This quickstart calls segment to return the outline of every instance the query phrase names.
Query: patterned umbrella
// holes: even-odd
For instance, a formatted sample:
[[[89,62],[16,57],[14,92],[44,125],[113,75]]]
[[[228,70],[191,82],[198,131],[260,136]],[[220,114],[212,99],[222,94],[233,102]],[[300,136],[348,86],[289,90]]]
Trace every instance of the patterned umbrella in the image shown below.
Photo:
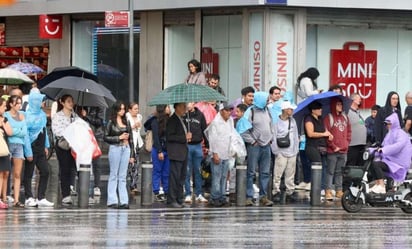
[[[227,98],[215,90],[208,86],[201,85],[195,84],[182,83],[167,88],[163,90],[151,99],[148,104],[151,106],[166,104],[183,103],[205,101],[226,101]]]
[[[0,85],[15,85],[35,83],[30,78],[23,73],[19,71],[13,69],[7,68],[3,68],[1,69],[0,70]]]
[[[21,62],[17,62],[19,63],[15,63],[8,66],[7,68],[13,69],[21,72],[27,75],[28,74],[36,74],[43,73],[44,71],[43,69],[38,66],[31,63]]]

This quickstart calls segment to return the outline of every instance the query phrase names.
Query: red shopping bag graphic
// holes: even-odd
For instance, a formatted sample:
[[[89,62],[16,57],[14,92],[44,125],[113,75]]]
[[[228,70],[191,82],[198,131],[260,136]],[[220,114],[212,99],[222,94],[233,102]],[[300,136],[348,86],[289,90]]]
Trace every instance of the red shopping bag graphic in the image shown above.
[[[100,148],[92,130],[90,128],[89,130],[90,138],[93,144],[94,150],[93,149],[92,159],[94,160],[99,158],[102,154],[102,152]],[[75,160],[77,155],[75,151],[71,150],[71,154]]]
[[[377,50],[365,50],[365,45],[361,42],[347,42],[343,45],[343,49],[332,49],[330,53],[330,86],[338,84],[343,88],[344,95],[349,96],[353,93],[358,93],[362,99],[362,104],[361,108],[371,108],[376,102],[377,62]]]

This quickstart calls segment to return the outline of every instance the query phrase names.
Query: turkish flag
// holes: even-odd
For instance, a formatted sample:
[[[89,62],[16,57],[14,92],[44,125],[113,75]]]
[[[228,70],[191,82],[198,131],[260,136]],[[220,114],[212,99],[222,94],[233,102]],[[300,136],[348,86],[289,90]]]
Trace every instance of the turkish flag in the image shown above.
[[[62,37],[63,21],[63,19],[61,15],[40,15],[39,18],[39,37],[43,39],[61,39]]]

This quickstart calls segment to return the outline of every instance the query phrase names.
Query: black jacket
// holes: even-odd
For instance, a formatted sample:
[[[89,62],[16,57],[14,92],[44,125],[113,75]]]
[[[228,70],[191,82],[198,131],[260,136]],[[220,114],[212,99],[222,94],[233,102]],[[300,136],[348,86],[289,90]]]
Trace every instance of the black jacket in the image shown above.
[[[206,147],[208,147],[206,136],[204,135],[204,131],[207,127],[206,121],[204,115],[199,109],[195,107],[193,112],[187,112],[184,116],[183,118],[188,131],[192,132],[192,138],[190,143],[188,144],[197,144],[201,143],[204,138]]]
[[[167,123],[166,130],[166,141],[168,156],[170,160],[181,161],[186,161],[188,152],[187,141],[185,131],[183,125],[178,116],[174,113],[169,119]]]
[[[386,101],[385,106],[379,109],[377,115],[375,119],[375,141],[379,143],[382,143],[384,138],[388,131],[385,125],[384,124],[385,119],[394,112],[396,112],[398,116],[401,127],[403,127],[404,126],[402,118],[402,114],[400,105],[400,101],[398,101],[398,104],[395,110],[391,107],[391,99],[392,95],[396,94],[399,96],[396,92],[392,91],[388,93]]]
[[[129,133],[129,141],[130,148],[135,148],[134,147],[133,142],[133,135],[131,127],[129,122],[127,122],[127,124],[125,128],[120,127],[112,121],[110,119],[106,127],[104,135],[104,141],[111,145],[119,145],[121,144],[121,140],[119,138],[120,135],[125,132]],[[135,150],[131,149],[131,153],[130,158],[134,158],[134,151]]]

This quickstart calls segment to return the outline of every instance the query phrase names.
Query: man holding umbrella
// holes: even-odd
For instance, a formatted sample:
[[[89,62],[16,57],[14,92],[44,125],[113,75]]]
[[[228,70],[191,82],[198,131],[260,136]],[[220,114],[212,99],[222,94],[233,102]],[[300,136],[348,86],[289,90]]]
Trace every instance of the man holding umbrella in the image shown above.
[[[166,145],[170,162],[169,183],[169,191],[167,199],[167,203],[170,207],[177,208],[183,207],[183,187],[185,182],[187,167],[188,142],[191,142],[192,134],[188,132],[183,120],[183,117],[186,111],[186,103],[175,103],[174,106],[175,111],[171,117],[168,120],[166,127]]]

